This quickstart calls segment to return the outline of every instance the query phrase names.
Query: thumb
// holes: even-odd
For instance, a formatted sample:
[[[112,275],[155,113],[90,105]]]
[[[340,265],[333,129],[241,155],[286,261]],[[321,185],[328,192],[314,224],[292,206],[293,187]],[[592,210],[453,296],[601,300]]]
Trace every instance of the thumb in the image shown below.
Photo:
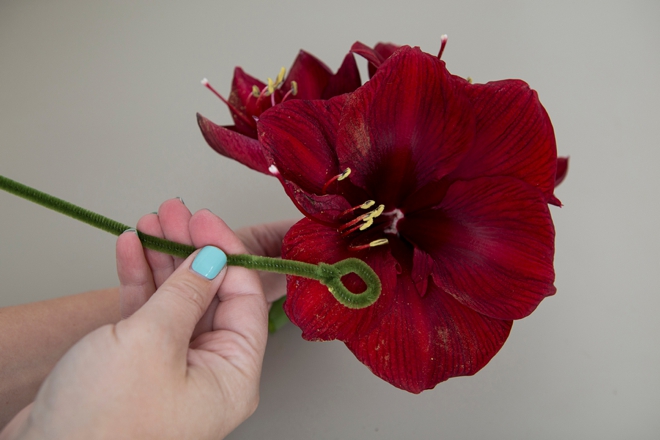
[[[225,267],[227,260],[226,254],[218,248],[213,246],[207,246],[190,255],[159,288],[141,309],[125,321],[129,322],[133,325],[145,324],[157,331],[159,335],[173,339],[176,347],[183,345],[187,347],[196,325],[209,306],[214,296],[218,291],[226,273]]]

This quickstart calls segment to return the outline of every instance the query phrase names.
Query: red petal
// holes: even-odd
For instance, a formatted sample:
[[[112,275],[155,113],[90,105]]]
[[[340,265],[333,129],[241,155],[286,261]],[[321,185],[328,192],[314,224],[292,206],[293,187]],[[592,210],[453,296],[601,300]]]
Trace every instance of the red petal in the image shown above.
[[[375,51],[380,57],[383,61],[389,58],[394,52],[400,48],[400,46],[390,43],[377,43],[374,49]],[[368,67],[369,77],[372,78],[378,68],[373,64],[369,62]]]
[[[332,74],[331,70],[322,62],[312,55],[306,52],[301,50],[293,64],[285,81],[283,87],[285,91],[291,89],[291,81],[297,81],[298,91],[295,97],[299,99],[320,99]]]
[[[374,49],[358,41],[353,44],[350,50],[354,53],[359,55],[365,58],[371,64],[378,68],[382,63],[385,59]]]
[[[568,168],[569,157],[558,157],[557,160],[557,167],[555,179],[555,187],[562,183],[566,176]],[[549,199],[548,202],[550,204],[561,207],[562,205],[561,201],[553,194]]]
[[[365,260],[378,274],[384,287],[376,304],[363,309],[349,309],[338,302],[325,286],[314,280],[293,276],[287,276],[287,297],[284,308],[291,321],[303,330],[303,337],[308,340],[331,340],[336,339],[345,340],[357,334],[361,334],[381,324],[383,316],[389,311],[392,305],[393,288],[396,284],[395,262],[387,250],[382,248],[358,252],[347,251],[347,242],[335,229],[320,225],[308,219],[303,219],[292,227],[285,236],[283,243],[283,258],[316,264],[320,262],[331,264],[346,258],[355,257]]]
[[[416,288],[418,294],[422,296],[426,295],[428,288],[428,280],[432,273],[435,263],[430,255],[416,247],[413,253],[413,264],[411,276]]]
[[[252,96],[252,89],[255,84],[261,90],[266,85],[254,77],[245,73],[240,67],[235,67],[231,92],[228,101],[238,110],[243,112],[243,117],[236,115],[232,111],[232,116],[238,132],[255,139],[257,139],[256,124],[252,116],[258,116],[270,106],[270,100],[262,100],[258,101],[256,97]]]
[[[555,180],[555,187],[562,183],[566,176],[568,171],[569,157],[557,157],[557,164]]]
[[[433,276],[435,283],[463,304],[484,315],[499,319],[518,319],[529,315],[545,297],[555,293],[553,261],[554,251],[554,229],[545,198],[539,191],[516,179],[504,177],[496,177],[454,182],[437,208],[407,214],[399,223],[399,232],[413,244],[432,256],[435,261]]]
[[[483,368],[505,343],[513,322],[488,318],[462,305],[449,295],[435,287],[423,298],[416,294],[409,278],[399,277],[394,305],[378,327],[367,334],[357,332],[345,341],[347,346],[373,373],[395,386],[413,393],[420,393],[451,377],[471,375]]]
[[[552,195],[555,181],[556,163],[556,145],[552,124],[535,91],[531,90],[525,82],[518,80],[506,80],[484,84],[466,85],[466,90],[469,94],[477,115],[477,135],[475,145],[463,162],[451,176],[457,179],[466,179],[485,176],[510,176],[523,180],[543,192],[547,201]]]
[[[359,71],[356,63],[353,54],[349,53],[344,59],[342,64],[336,74],[330,77],[327,85],[321,97],[323,99],[327,99],[346,93],[352,92],[361,86],[361,81]]]
[[[261,145],[257,140],[250,138],[230,129],[215,124],[201,115],[197,113],[197,119],[199,126],[206,141],[214,150],[223,155],[239,162],[257,171],[270,175],[268,168],[270,164],[264,153]]]
[[[306,192],[320,194],[325,183],[340,172],[334,148],[337,122],[346,94],[327,101],[318,100],[314,101],[292,100],[279,105],[264,113],[258,122],[259,138],[264,147],[271,155],[275,164],[285,180],[294,182]]]
[[[401,47],[391,43],[377,43],[373,49],[360,42],[357,42],[352,45],[351,51],[363,57],[368,60],[368,67],[369,77],[372,78],[378,68],[386,60],[397,50]]]
[[[443,62],[415,48],[404,47],[399,50],[382,65],[374,78],[350,95],[343,110],[337,137],[337,152],[342,167],[350,167],[353,171],[350,181],[372,192],[374,200],[387,206],[400,206],[405,197],[421,186],[441,178],[453,170],[472,146],[475,132],[475,122],[470,103],[463,91],[463,83],[454,79],[447,71]]]
[[[287,194],[291,199],[299,210],[306,216],[328,226],[334,225],[338,217],[347,210],[351,208],[350,203],[343,197],[339,195],[317,195],[306,192],[297,185],[291,181],[281,180]]]

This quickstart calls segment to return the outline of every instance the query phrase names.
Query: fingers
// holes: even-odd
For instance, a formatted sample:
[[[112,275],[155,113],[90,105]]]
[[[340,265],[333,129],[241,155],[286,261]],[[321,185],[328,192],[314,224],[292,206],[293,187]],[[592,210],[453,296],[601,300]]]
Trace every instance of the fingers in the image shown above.
[[[141,308],[132,316],[121,323],[126,327],[135,326],[141,327],[151,334],[158,335],[159,339],[168,341],[163,347],[185,357],[190,338],[197,323],[203,316],[225,277],[226,256],[224,252],[214,246],[207,246],[202,249],[198,250],[185,260]]]
[[[117,265],[120,282],[120,307],[122,319],[130,316],[144,304],[161,284],[172,274],[175,268],[184,260],[165,254],[147,249],[143,249],[136,236],[132,238],[123,234],[117,242]],[[162,238],[166,238],[186,244],[191,244],[190,236],[188,230],[188,222],[191,215],[180,199],[172,199],[163,203],[159,209],[160,215],[154,214],[145,215],[138,221],[137,229],[147,234]]]
[[[120,283],[120,309],[122,319],[128,318],[146,302],[155,290],[154,279],[143,250],[142,245],[136,233],[132,231],[127,231],[118,237],[116,247],[117,271]]]
[[[267,337],[267,306],[259,279],[255,271],[233,266],[229,268],[226,276],[218,292],[220,303],[216,311],[213,321],[213,330],[226,330],[240,334],[259,352],[264,351]],[[220,247],[229,254],[237,254],[246,253],[245,247],[241,241],[222,220],[207,210],[203,210],[196,213],[190,220],[190,230],[194,245],[212,244]]]
[[[144,253],[153,275],[156,288],[158,287],[171,275],[175,268],[174,263],[174,258],[170,255],[162,253],[149,249],[144,249]],[[137,229],[144,233],[161,238],[165,237],[161,226],[159,217],[156,213],[143,216],[137,223]]]
[[[257,225],[239,229],[236,233],[245,245],[249,253],[255,255],[259,255],[271,257],[280,257],[282,250],[282,243],[284,236],[297,220],[290,219],[266,224]],[[268,303],[272,303],[286,294],[286,275],[259,271],[258,273],[261,280],[265,295]]]
[[[189,222],[192,215],[188,209],[183,203],[181,199],[170,199],[160,205],[158,212],[158,216],[165,239],[179,243],[186,244],[192,244],[189,229]],[[184,260],[178,257],[173,257],[174,267],[178,267]]]

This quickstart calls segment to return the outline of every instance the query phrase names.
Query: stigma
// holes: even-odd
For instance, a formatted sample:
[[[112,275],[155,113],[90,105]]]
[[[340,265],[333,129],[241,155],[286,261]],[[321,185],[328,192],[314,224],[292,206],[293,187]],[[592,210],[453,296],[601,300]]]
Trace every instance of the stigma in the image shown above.
[[[439,61],[445,49],[448,40],[448,36],[449,35],[445,34],[441,36],[441,46],[437,57]]]

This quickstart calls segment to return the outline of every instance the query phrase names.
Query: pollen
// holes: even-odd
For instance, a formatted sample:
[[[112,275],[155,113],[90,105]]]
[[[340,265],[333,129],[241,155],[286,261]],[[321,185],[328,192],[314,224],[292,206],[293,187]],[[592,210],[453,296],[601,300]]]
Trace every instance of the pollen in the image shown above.
[[[340,174],[337,178],[338,181],[344,180],[346,178],[351,174],[351,170],[350,168],[346,168],[343,173]]]
[[[472,78],[468,76],[466,79],[469,84],[473,84],[473,80]]]
[[[363,203],[363,204],[358,207],[362,209],[367,209],[375,205],[375,201],[371,200],[369,200]]]
[[[370,247],[374,247],[387,244],[389,243],[389,240],[385,238],[381,239],[380,239],[370,242],[369,245]]]
[[[359,230],[362,231],[366,230],[368,228],[372,225],[373,225],[373,219],[372,217],[368,217],[364,219],[364,221],[365,223],[359,227]]]
[[[260,97],[260,92],[261,92],[258,86],[254,85],[252,87],[252,92],[251,92],[253,97],[258,98]]]
[[[267,78],[267,89],[266,96],[269,96],[274,93],[275,89],[275,85],[272,79],[271,77]]]
[[[274,86],[276,87],[283,82],[286,72],[286,71],[285,67],[281,67],[281,68],[276,78],[276,80]]]
[[[291,81],[291,89],[290,91],[293,96],[297,95],[298,91],[298,85],[296,81]]]

